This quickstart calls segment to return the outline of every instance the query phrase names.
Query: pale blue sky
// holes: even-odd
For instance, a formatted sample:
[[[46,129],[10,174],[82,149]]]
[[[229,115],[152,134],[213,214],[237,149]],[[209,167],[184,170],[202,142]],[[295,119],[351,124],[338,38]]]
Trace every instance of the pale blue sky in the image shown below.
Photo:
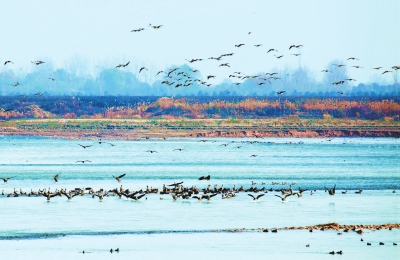
[[[217,75],[220,80],[234,71],[241,71],[248,74],[271,71],[275,68],[297,68],[299,59],[291,54],[299,51],[287,49],[293,44],[302,44],[301,54],[301,64],[306,66],[318,76],[330,61],[334,59],[345,60],[349,57],[356,57],[361,60],[348,62],[348,66],[361,65],[362,69],[349,68],[349,75],[361,82],[369,82],[373,80],[386,80],[393,83],[393,76],[376,72],[371,68],[379,66],[389,70],[395,65],[400,65],[400,0],[386,1],[345,0],[323,1],[255,1],[249,0],[187,1],[183,0],[155,1],[108,1],[88,0],[48,1],[15,0],[0,2],[1,35],[0,48],[0,63],[10,59],[15,63],[7,68],[17,71],[26,71],[34,67],[29,61],[38,60],[51,61],[56,68],[66,67],[76,57],[87,61],[83,65],[93,72],[97,65],[112,67],[119,63],[132,62],[125,70],[136,72],[142,66],[148,67],[151,75],[169,66],[185,64],[185,59],[200,58],[206,59],[191,65],[201,71],[203,75]],[[230,52],[236,53],[231,57],[227,57],[222,61],[206,60],[211,56],[215,57]],[[148,27],[149,23],[162,26],[158,31]],[[147,29],[136,34],[130,31],[142,27]],[[219,67],[219,64],[229,62],[231,68]],[[278,53],[267,53],[269,48],[279,49]],[[233,46],[240,43],[247,44],[239,49]],[[272,55],[285,55],[280,61]],[[258,49],[253,44],[263,44]]]

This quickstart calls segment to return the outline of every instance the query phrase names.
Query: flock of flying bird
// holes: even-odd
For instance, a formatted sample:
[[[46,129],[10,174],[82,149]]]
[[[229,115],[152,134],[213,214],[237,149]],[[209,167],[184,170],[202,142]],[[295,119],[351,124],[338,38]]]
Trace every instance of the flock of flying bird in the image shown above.
[[[175,88],[184,87],[190,87],[196,83],[208,87],[213,84],[208,81],[217,77],[214,75],[207,75],[205,80],[195,76],[200,70],[190,68],[191,75],[181,69],[182,68],[177,67],[176,68],[172,68],[166,71],[158,71],[155,77],[163,76],[162,83],[161,83]],[[267,82],[271,84],[271,80],[277,80],[281,79],[276,72],[259,74],[257,75],[246,75],[238,71],[229,74],[229,78],[237,79],[242,81],[233,83],[236,85],[242,84],[244,80],[252,78],[256,80],[256,84],[260,86],[266,84]],[[208,60],[215,60],[220,62],[219,67],[231,68],[230,63],[225,60],[236,53],[232,53],[227,53],[214,57],[209,57]],[[354,79],[348,78],[331,83],[334,85],[342,85],[350,81],[357,81]],[[296,50],[305,47],[301,44],[294,44],[289,46],[289,51]],[[193,58],[185,60],[191,64],[205,60],[202,58]],[[395,70],[400,69],[400,66],[392,66],[392,70],[384,70],[381,75],[391,73]],[[130,63],[130,61],[116,65],[116,68],[126,68]],[[160,29],[163,25],[153,25],[150,23],[147,27],[156,30]],[[147,29],[141,26],[141,28],[130,30],[134,33],[138,33]],[[44,61],[39,60],[35,61],[31,61],[31,63],[37,66],[45,63]],[[279,51],[274,48],[269,48],[266,54],[271,55],[270,53],[276,53]],[[236,48],[242,48],[247,44],[243,43],[233,45]],[[138,72],[138,74],[149,70],[145,67],[141,67]],[[282,59],[285,55],[281,54],[273,56],[277,59]],[[349,57],[347,61],[357,61],[360,59],[353,57]],[[353,65],[350,67],[357,69],[362,69],[361,65]],[[12,60],[6,60],[3,65],[13,64]],[[332,66],[337,66],[338,68],[345,67],[345,64],[335,64]],[[288,54],[297,57],[301,55],[301,53],[290,53]],[[16,87],[22,85],[18,82],[9,85]],[[285,90],[275,92],[279,95],[286,93]],[[254,47],[258,48],[262,47],[262,44],[253,44]],[[327,73],[332,72],[331,70],[325,69],[320,72]],[[382,67],[375,67],[371,69],[378,70],[382,69]],[[50,77],[48,79],[53,81],[56,79]],[[36,96],[41,96],[43,95],[37,92]],[[345,93],[341,91],[337,93],[343,94]],[[250,35],[251,31],[247,34]]]

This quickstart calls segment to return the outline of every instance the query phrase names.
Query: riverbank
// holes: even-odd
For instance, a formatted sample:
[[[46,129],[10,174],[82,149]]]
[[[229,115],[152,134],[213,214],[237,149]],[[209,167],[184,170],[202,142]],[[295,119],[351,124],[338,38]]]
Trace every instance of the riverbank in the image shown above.
[[[371,120],[329,119],[304,119],[280,118],[278,119],[155,119],[47,119],[12,120],[0,122],[0,135],[19,136],[39,136],[58,137],[70,139],[95,139],[100,138],[114,140],[136,140],[142,138],[196,137],[200,138],[209,137],[215,138],[220,137],[240,137],[247,138],[251,137],[260,138],[266,137],[313,138],[356,137],[400,137],[400,122]]]

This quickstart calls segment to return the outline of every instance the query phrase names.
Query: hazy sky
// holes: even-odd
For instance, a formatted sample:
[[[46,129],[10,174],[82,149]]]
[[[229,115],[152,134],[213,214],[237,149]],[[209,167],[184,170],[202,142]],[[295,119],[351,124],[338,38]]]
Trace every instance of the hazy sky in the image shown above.
[[[15,71],[28,70],[34,67],[30,62],[36,60],[42,60],[48,63],[52,62],[56,68],[64,67],[73,60],[85,60],[84,65],[91,69],[97,67],[112,66],[130,61],[130,65],[124,69],[136,73],[141,66],[146,66],[153,75],[159,70],[172,66],[187,63],[186,59],[201,58],[205,60],[190,64],[201,71],[203,75],[218,75],[220,80],[234,71],[241,71],[248,74],[271,71],[275,68],[295,68],[300,64],[306,66],[318,76],[330,61],[334,59],[344,60],[348,66],[350,76],[361,82],[369,82],[376,79],[386,79],[393,83],[393,76],[376,72],[371,68],[379,66],[390,71],[393,65],[400,65],[400,0],[387,1],[349,0],[316,1],[220,0],[216,1],[158,0],[133,1],[65,0],[56,1],[50,0],[14,0],[0,2],[0,52],[1,70],[7,69],[2,64],[7,60],[12,60],[15,64],[7,64]],[[211,56],[216,57],[222,54],[231,52],[235,54],[220,61],[208,60]],[[291,44],[304,45],[301,49],[289,50]],[[157,30],[149,27],[149,23],[163,26]],[[146,29],[135,33],[130,31],[142,27]],[[356,57],[360,61],[346,61],[350,57]],[[351,64],[364,67],[359,69],[350,68]],[[274,48],[280,51],[267,53],[269,48]],[[218,67],[222,63],[229,63],[230,67]],[[241,43],[246,44],[238,49],[233,45]],[[283,59],[277,59],[274,55],[284,55]],[[291,54],[302,53],[297,58]],[[254,44],[263,44],[258,49]]]

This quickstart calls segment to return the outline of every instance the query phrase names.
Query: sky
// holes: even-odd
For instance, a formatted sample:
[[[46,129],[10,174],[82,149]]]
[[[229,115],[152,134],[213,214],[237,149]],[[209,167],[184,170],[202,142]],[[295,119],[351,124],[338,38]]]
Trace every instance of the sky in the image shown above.
[[[0,2],[0,38],[0,72],[9,69],[23,73],[35,68],[31,61],[42,60],[56,68],[68,68],[80,63],[84,73],[92,74],[101,69],[130,61],[130,65],[122,69],[137,73],[142,66],[149,69],[138,78],[145,81],[154,80],[157,71],[184,64],[189,60],[199,58],[204,60],[189,65],[201,71],[202,75],[217,75],[215,81],[224,81],[233,71],[240,71],[246,74],[254,74],[262,72],[271,72],[275,69],[306,67],[318,78],[331,60],[342,60],[348,67],[349,76],[360,82],[380,81],[393,83],[393,76],[389,73],[382,75],[383,70],[394,70],[390,67],[400,65],[400,0],[378,1],[354,0],[301,1],[237,0],[200,1],[170,0],[121,1],[89,0],[81,1],[77,0],[16,0]],[[207,59],[226,53],[235,54],[220,61]],[[298,49],[288,49],[292,45],[304,45]],[[161,29],[153,29],[150,25],[162,25]],[[139,28],[146,28],[138,33],[130,31]],[[360,60],[346,61],[348,57],[355,57]],[[12,60],[14,64],[2,65],[7,60]],[[383,67],[379,72],[371,69],[378,66]],[[218,67],[223,63],[229,63],[230,67]],[[266,52],[273,47],[279,52]],[[246,44],[239,48],[234,46],[238,44]],[[351,67],[356,65],[363,67],[359,69]],[[297,57],[290,54],[302,54]],[[276,59],[280,55],[285,55],[280,59]]]

